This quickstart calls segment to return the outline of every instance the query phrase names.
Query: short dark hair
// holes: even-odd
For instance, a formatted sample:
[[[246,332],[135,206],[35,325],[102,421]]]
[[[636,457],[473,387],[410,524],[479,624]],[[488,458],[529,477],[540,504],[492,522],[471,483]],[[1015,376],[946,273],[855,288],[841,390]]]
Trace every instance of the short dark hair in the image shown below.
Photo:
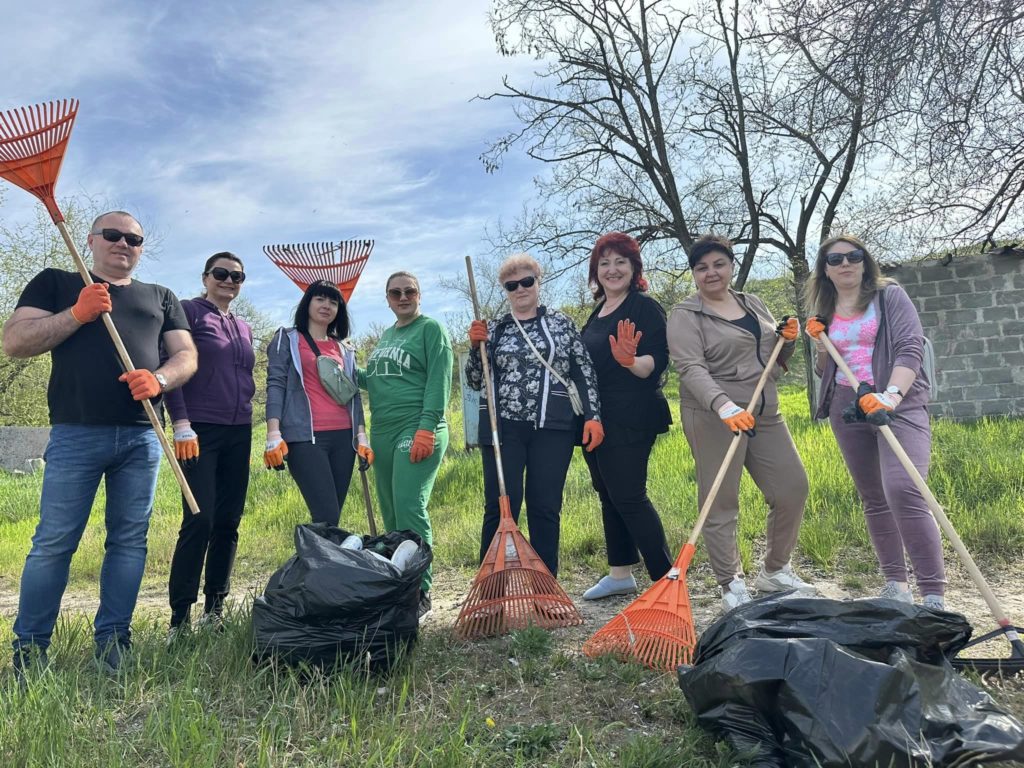
[[[341,340],[349,336],[349,318],[346,304],[336,284],[327,280],[320,280],[311,284],[306,290],[296,310],[294,318],[294,327],[302,333],[309,333],[309,307],[313,298],[319,296],[324,296],[336,300],[339,305],[338,313],[335,319],[327,328],[328,337]]]
[[[231,252],[225,252],[219,252],[214,254],[206,260],[203,270],[204,274],[208,273],[216,262],[221,259],[229,260],[237,262],[244,272],[244,263],[238,256]]]
[[[647,283],[643,276],[643,265],[641,257],[639,243],[633,237],[621,232],[611,232],[600,237],[596,242],[591,252],[589,265],[588,282],[592,287],[595,300],[604,296],[604,289],[597,277],[598,262],[607,249],[629,260],[632,266],[633,272],[629,287],[630,291],[646,291]]]
[[[140,229],[143,229],[140,221],[132,214],[126,211],[120,210],[112,210],[100,214],[94,219],[90,227],[90,233],[95,231],[97,226],[104,217],[111,215],[116,215],[130,218],[138,224]]]
[[[713,234],[709,234],[701,237],[693,243],[688,254],[688,260],[691,271],[702,257],[712,252],[721,252],[734,262],[735,258],[732,241],[723,236]]]

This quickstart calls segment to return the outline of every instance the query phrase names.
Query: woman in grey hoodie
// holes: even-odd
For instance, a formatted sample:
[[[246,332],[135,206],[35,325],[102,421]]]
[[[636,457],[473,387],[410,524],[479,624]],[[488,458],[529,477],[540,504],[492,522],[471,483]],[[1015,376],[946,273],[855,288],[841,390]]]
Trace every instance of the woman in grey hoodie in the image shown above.
[[[823,376],[817,417],[828,417],[864,508],[868,530],[886,583],[880,596],[912,603],[904,552],[909,554],[924,606],[943,610],[945,577],[940,535],[928,505],[875,427],[864,421],[845,422],[843,412],[854,405],[861,416],[879,409],[889,412],[893,432],[923,477],[928,473],[931,445],[928,410],[929,384],[922,366],[924,337],[920,319],[908,295],[895,281],[881,276],[879,266],[863,242],[855,237],[844,235],[828,239],[820,246],[813,274],[806,287],[806,307],[819,317],[808,320],[806,330],[817,346],[816,370]],[[827,353],[819,334],[826,332],[860,381],[869,383],[874,391],[859,397]]]

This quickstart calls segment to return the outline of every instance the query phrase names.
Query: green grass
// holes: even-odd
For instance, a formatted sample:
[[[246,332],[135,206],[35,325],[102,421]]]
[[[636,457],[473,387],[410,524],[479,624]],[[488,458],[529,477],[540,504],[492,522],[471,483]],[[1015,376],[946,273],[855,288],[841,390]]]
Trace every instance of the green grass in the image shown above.
[[[99,675],[92,662],[90,617],[73,613],[61,617],[49,667],[24,694],[15,688],[4,656],[0,660],[0,766],[534,766],[729,766],[746,762],[699,730],[671,675],[658,676],[637,665],[579,656],[582,639],[567,632],[548,633],[532,628],[473,645],[456,643],[445,626],[430,624],[413,656],[386,681],[350,670],[328,677],[250,663],[251,622],[245,602],[232,613],[225,636],[200,635],[168,652],[164,645],[165,612],[151,607],[137,612],[134,653],[128,672],[113,680]],[[986,570],[1017,559],[1024,549],[1024,420],[998,420],[966,425],[936,423],[930,483],[969,548]],[[799,542],[797,562],[851,589],[874,588],[879,582],[860,506],[828,425],[809,422],[803,392],[793,390],[782,397],[788,422],[810,478],[811,495]],[[291,477],[258,466],[262,437],[255,438],[252,480],[240,536],[235,585],[259,584],[292,553],[292,530],[308,517]],[[452,449],[442,467],[432,501],[437,569],[474,570],[483,497],[478,453]],[[693,460],[677,425],[654,447],[648,488],[674,548],[687,538],[697,513]],[[566,574],[592,577],[606,568],[598,503],[581,458],[575,457],[566,485],[561,554]],[[38,514],[40,477],[0,477],[0,595],[13,596]],[[159,479],[144,589],[162,600],[181,512],[178,491],[166,469]],[[94,596],[103,549],[101,497],[72,568],[70,593]],[[765,502],[746,476],[741,487],[740,540],[745,568],[756,568],[763,545]],[[355,476],[341,525],[364,531],[365,514]],[[13,607],[0,620],[0,649],[9,645]],[[1024,712],[1024,694],[1012,688],[1002,700]],[[452,415],[453,446],[462,446],[460,416]],[[694,570],[707,562],[699,546]],[[695,577],[691,590],[707,587]]]

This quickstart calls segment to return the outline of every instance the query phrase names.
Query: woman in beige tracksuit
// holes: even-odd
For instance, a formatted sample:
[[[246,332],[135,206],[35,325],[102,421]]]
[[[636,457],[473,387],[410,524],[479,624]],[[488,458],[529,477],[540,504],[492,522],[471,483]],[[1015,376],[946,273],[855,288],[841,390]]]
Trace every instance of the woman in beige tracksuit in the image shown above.
[[[778,359],[780,365],[793,354],[798,327],[796,318],[785,318],[778,325],[759,297],[730,289],[735,256],[727,239],[709,236],[696,241],[688,257],[698,292],[674,307],[668,320],[667,335],[670,354],[680,376],[680,400],[683,429],[695,460],[700,504],[704,503],[734,435],[744,434],[705,523],[703,536],[726,610],[749,601],[737,545],[740,476],[744,465],[768,503],[765,562],[753,585],[758,591],[814,590],[791,569],[790,557],[796,543],[808,493],[807,475],[779,410],[777,386],[778,368],[772,371],[751,415],[745,411],[779,335],[786,339]]]

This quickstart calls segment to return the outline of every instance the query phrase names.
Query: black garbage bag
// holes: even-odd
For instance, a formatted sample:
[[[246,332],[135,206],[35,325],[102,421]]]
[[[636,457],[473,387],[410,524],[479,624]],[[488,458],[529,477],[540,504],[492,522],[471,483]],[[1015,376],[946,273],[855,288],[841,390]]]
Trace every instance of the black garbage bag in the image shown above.
[[[726,739],[740,752],[757,752],[757,766],[933,766],[1024,759],[1024,726],[997,706],[988,695],[957,674],[946,660],[970,640],[971,628],[964,617],[889,600],[841,601],[788,595],[763,598],[732,610],[707,629],[698,642],[693,667],[679,667],[679,684],[702,726]]]
[[[323,523],[298,525],[294,533],[296,553],[272,575],[263,594],[256,599],[252,608],[256,659],[261,660],[273,657],[290,664],[306,663],[327,668],[348,661],[363,663],[368,654],[371,668],[385,672],[400,655],[411,650],[417,637],[419,593],[422,576],[432,561],[432,550],[412,531],[393,531],[377,537],[363,537],[363,550],[342,549],[340,545],[350,534],[345,530]],[[413,539],[418,548],[403,572],[372,554],[376,552],[389,559],[400,542]]]

